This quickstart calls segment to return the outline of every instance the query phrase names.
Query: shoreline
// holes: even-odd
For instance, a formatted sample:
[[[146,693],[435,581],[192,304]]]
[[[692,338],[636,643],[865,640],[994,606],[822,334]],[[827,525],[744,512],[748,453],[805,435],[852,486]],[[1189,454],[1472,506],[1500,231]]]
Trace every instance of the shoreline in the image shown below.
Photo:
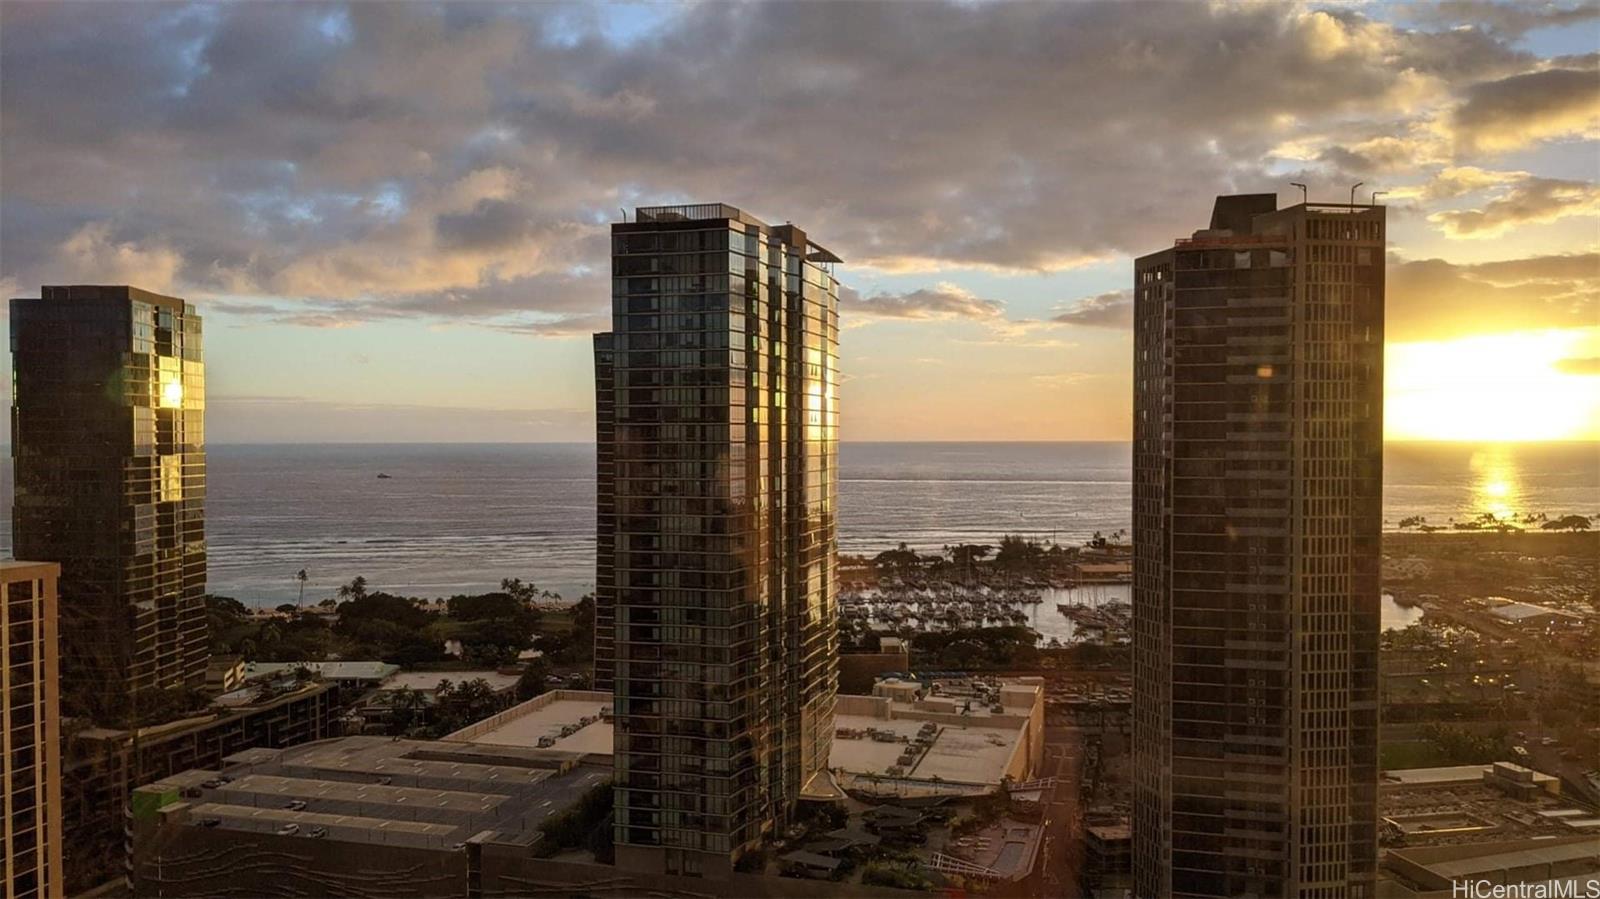
[[[1489,530],[1444,531],[1387,530],[1382,533],[1382,552],[1389,555],[1424,548],[1436,551],[1453,547],[1474,547],[1487,551],[1516,551],[1521,547],[1549,555],[1552,547],[1564,547],[1571,555],[1590,553],[1600,559],[1600,529],[1585,532],[1526,530],[1502,531]],[[403,585],[385,584],[370,576],[374,587],[426,599],[445,598],[453,594],[482,592],[496,588],[500,574],[491,582],[431,586],[427,591],[413,594]],[[561,589],[561,603],[570,605],[592,589],[592,579],[577,584],[539,578],[536,571],[507,571],[504,577],[517,577],[558,588],[579,586],[584,589],[569,596]],[[271,608],[285,601],[280,595],[257,598],[239,595],[224,588],[215,588],[213,594],[234,597],[252,608]],[[898,547],[892,543],[879,545],[875,551],[838,553],[842,570],[848,562],[869,562],[873,555]],[[934,552],[943,548],[938,545],[918,545],[907,542],[908,548],[920,552]],[[848,589],[850,579],[841,574],[841,591]],[[314,601],[309,590],[306,597],[307,605]],[[1039,539],[1037,534],[1025,534],[1031,539]],[[1074,544],[1057,544],[1070,549]],[[362,573],[355,567],[354,574]]]

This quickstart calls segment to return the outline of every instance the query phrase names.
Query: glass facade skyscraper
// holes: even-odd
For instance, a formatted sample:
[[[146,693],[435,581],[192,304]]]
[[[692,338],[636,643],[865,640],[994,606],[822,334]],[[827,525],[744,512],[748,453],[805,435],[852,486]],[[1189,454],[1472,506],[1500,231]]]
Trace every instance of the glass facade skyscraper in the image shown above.
[[[57,593],[59,566],[49,563],[0,561],[0,897],[7,899],[51,899],[67,895],[63,873],[61,735],[58,698]]]
[[[618,864],[632,869],[717,877],[788,819],[805,785],[827,773],[836,685],[837,288],[831,270],[837,259],[794,225],[770,226],[731,206],[704,205],[639,208],[634,221],[613,225],[613,332],[596,337],[599,473],[596,681],[615,685],[615,821]]]
[[[1380,530],[1381,526],[1385,215],[1382,207],[1333,204],[1277,208],[1274,194],[1218,197],[1209,228],[1136,262],[1134,369],[1134,874],[1139,896],[1287,896],[1316,899],[1373,895],[1376,858]]]
[[[15,480],[13,527],[15,556],[59,563],[62,700],[64,712],[108,724],[127,720],[146,690],[203,686],[209,653],[205,605],[206,547],[204,528],[205,465],[203,424],[205,385],[200,318],[185,301],[125,286],[51,286],[37,299],[13,299],[10,308],[13,363],[12,446]]]

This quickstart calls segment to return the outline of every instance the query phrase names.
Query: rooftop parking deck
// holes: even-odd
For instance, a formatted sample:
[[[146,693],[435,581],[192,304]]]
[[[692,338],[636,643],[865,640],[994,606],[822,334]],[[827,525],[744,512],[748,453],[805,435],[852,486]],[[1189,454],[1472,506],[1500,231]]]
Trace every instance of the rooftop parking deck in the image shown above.
[[[373,737],[350,737],[281,750],[255,750],[231,756],[222,771],[191,770],[152,784],[138,792],[158,798],[154,806],[165,809],[177,801],[190,806],[190,824],[272,832],[289,823],[302,825],[297,835],[308,836],[311,827],[327,828],[326,837],[347,841],[447,848],[488,830],[514,838],[535,833],[544,819],[567,808],[589,790],[611,778],[610,767],[579,764],[573,753],[444,741],[423,741]]]

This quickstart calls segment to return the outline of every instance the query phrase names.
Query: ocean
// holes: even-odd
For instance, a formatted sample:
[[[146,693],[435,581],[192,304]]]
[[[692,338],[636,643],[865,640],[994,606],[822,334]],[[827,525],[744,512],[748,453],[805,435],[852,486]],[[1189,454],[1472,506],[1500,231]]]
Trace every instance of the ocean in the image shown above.
[[[338,445],[214,445],[208,448],[207,522],[210,590],[253,604],[275,604],[297,599],[296,571],[307,569],[306,600],[321,599],[358,574],[376,587],[410,595],[434,596],[493,588],[505,577],[518,577],[573,600],[593,586],[594,448],[587,444],[342,444]],[[923,550],[960,542],[995,542],[1003,532],[1073,543],[1130,527],[1130,463],[1128,443],[844,443],[840,452],[840,545],[845,552],[873,553],[902,542]],[[1600,514],[1600,443],[1575,444],[1390,444],[1386,454],[1385,516],[1389,527],[1418,514],[1437,524],[1481,514]],[[10,467],[0,465],[0,502],[11,503]],[[0,523],[0,544],[9,557],[10,521]]]

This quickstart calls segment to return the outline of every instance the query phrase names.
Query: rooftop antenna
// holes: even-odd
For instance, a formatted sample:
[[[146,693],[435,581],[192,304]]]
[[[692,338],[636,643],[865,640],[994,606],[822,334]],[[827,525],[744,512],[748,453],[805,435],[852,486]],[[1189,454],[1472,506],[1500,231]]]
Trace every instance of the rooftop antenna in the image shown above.
[[[1290,182],[1291,186],[1298,188],[1302,191],[1302,200],[1303,204],[1308,203],[1308,189],[1306,184],[1295,182]]]
[[[1355,206],[1355,196],[1357,188],[1364,185],[1364,182],[1357,182],[1351,187],[1350,200],[1350,205]]]
[[[1378,205],[1378,197],[1384,194],[1388,193],[1388,191],[1373,191],[1371,199],[1371,205],[1375,206]]]

